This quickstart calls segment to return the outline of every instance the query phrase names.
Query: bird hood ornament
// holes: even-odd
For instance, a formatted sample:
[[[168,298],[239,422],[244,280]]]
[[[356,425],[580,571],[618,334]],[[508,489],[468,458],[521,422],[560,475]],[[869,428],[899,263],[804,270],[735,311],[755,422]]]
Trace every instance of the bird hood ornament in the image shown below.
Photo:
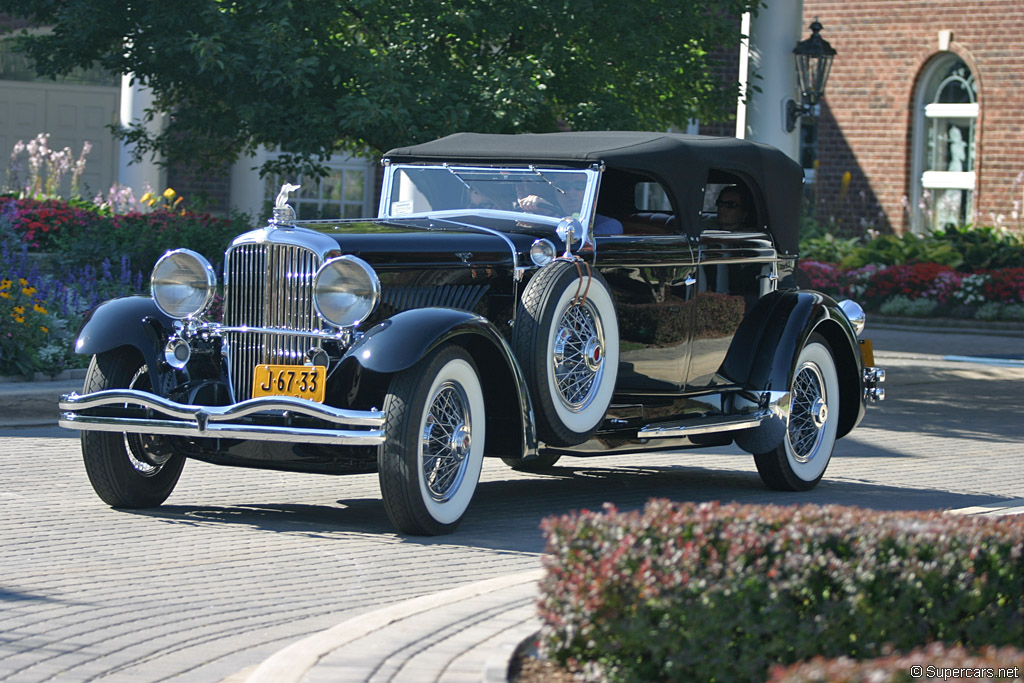
[[[289,193],[299,189],[301,185],[284,183],[281,188],[276,198],[271,221],[276,224],[292,224],[296,219],[295,209],[288,204]]]

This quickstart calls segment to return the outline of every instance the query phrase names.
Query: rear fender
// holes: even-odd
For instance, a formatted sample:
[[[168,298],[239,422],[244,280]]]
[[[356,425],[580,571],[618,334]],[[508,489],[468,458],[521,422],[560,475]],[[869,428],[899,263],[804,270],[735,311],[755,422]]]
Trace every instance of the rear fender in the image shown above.
[[[138,350],[147,364],[151,377],[160,377],[162,365],[162,351],[167,339],[173,330],[173,319],[161,312],[150,297],[134,296],[110,300],[100,305],[88,313],[79,330],[75,344],[75,353],[86,355],[95,355],[123,346],[131,346]],[[153,386],[159,386],[155,381]]]
[[[487,418],[487,454],[518,458],[536,452],[537,440],[532,407],[521,370],[506,340],[486,318],[467,311],[445,308],[420,308],[399,313],[368,330],[342,357],[341,366],[358,365],[361,372],[374,373],[385,387],[390,375],[410,368],[444,343],[455,343],[467,349],[476,363],[484,390]]]

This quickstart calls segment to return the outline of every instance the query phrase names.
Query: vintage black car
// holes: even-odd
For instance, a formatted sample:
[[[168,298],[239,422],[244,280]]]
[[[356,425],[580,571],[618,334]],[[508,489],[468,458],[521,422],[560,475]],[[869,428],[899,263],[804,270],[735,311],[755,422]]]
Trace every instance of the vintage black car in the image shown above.
[[[581,132],[507,136],[464,133],[387,153],[377,219],[296,221],[284,187],[268,226],[241,235],[228,246],[224,259],[222,319],[210,315],[219,280],[205,257],[185,249],[166,253],[153,269],[152,296],[111,300],[96,309],[80,331],[76,351],[93,356],[82,394],[63,397],[60,425],[81,431],[85,467],[99,498],[119,509],[158,506],[171,494],[187,457],[224,465],[332,474],[378,472],[385,512],[400,532],[438,535],[456,528],[472,499],[485,455],[526,471],[550,468],[561,455],[601,455],[736,444],[753,454],[761,478],[772,489],[808,490],[821,479],[837,441],[861,422],[866,404],[883,398],[884,372],[873,366],[870,343],[857,341],[865,320],[860,306],[799,287],[797,264],[803,170],[777,149],[737,139],[636,132]],[[732,208],[730,222],[715,213]]]

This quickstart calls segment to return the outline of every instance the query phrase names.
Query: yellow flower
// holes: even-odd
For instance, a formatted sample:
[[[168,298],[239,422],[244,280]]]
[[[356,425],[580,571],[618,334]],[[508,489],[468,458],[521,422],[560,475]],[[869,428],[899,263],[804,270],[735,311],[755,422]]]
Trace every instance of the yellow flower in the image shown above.
[[[33,287],[26,287],[22,289],[22,294],[26,295],[27,296],[31,296],[38,291]]]
[[[13,284],[11,280],[7,279],[3,279],[5,280],[0,280],[0,290],[5,290],[10,288],[12,284]]]
[[[15,314],[20,315],[24,314],[26,309],[22,306],[15,306],[13,309],[15,313]]]
[[[34,311],[41,314],[47,314],[48,312],[47,310],[38,304],[35,304],[33,308]]]
[[[19,285],[23,287],[27,287],[29,283],[28,282],[27,280],[23,278],[19,278],[18,283],[19,281]]]
[[[163,197],[169,200],[173,199],[176,193],[172,188],[168,187],[163,193]]]
[[[40,326],[40,329],[43,333],[48,334],[49,332],[48,328],[44,326]]]
[[[15,315],[14,320],[22,325],[25,321],[25,318],[22,316],[16,316]]]
[[[149,203],[152,197],[151,193],[147,192],[139,199],[140,203]]]
[[[6,291],[0,291],[0,297],[7,299],[11,298],[10,297],[10,293]]]
[[[847,171],[842,174],[839,196],[839,200],[841,201],[847,196],[851,182],[852,178],[851,172]]]

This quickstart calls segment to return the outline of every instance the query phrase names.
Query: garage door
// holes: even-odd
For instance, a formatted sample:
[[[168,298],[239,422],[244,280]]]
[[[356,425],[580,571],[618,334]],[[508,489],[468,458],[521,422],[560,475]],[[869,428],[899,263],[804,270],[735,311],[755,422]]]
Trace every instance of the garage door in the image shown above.
[[[10,152],[18,139],[27,142],[42,132],[50,134],[49,148],[59,150],[69,146],[76,158],[80,155],[84,141],[89,141],[92,145],[81,181],[82,195],[90,198],[101,192],[106,193],[116,178],[118,145],[106,125],[117,122],[120,92],[118,87],[72,85],[0,80],[0,180],[7,177],[6,173],[10,164]],[[69,190],[70,178],[65,177],[61,191],[65,196]]]

